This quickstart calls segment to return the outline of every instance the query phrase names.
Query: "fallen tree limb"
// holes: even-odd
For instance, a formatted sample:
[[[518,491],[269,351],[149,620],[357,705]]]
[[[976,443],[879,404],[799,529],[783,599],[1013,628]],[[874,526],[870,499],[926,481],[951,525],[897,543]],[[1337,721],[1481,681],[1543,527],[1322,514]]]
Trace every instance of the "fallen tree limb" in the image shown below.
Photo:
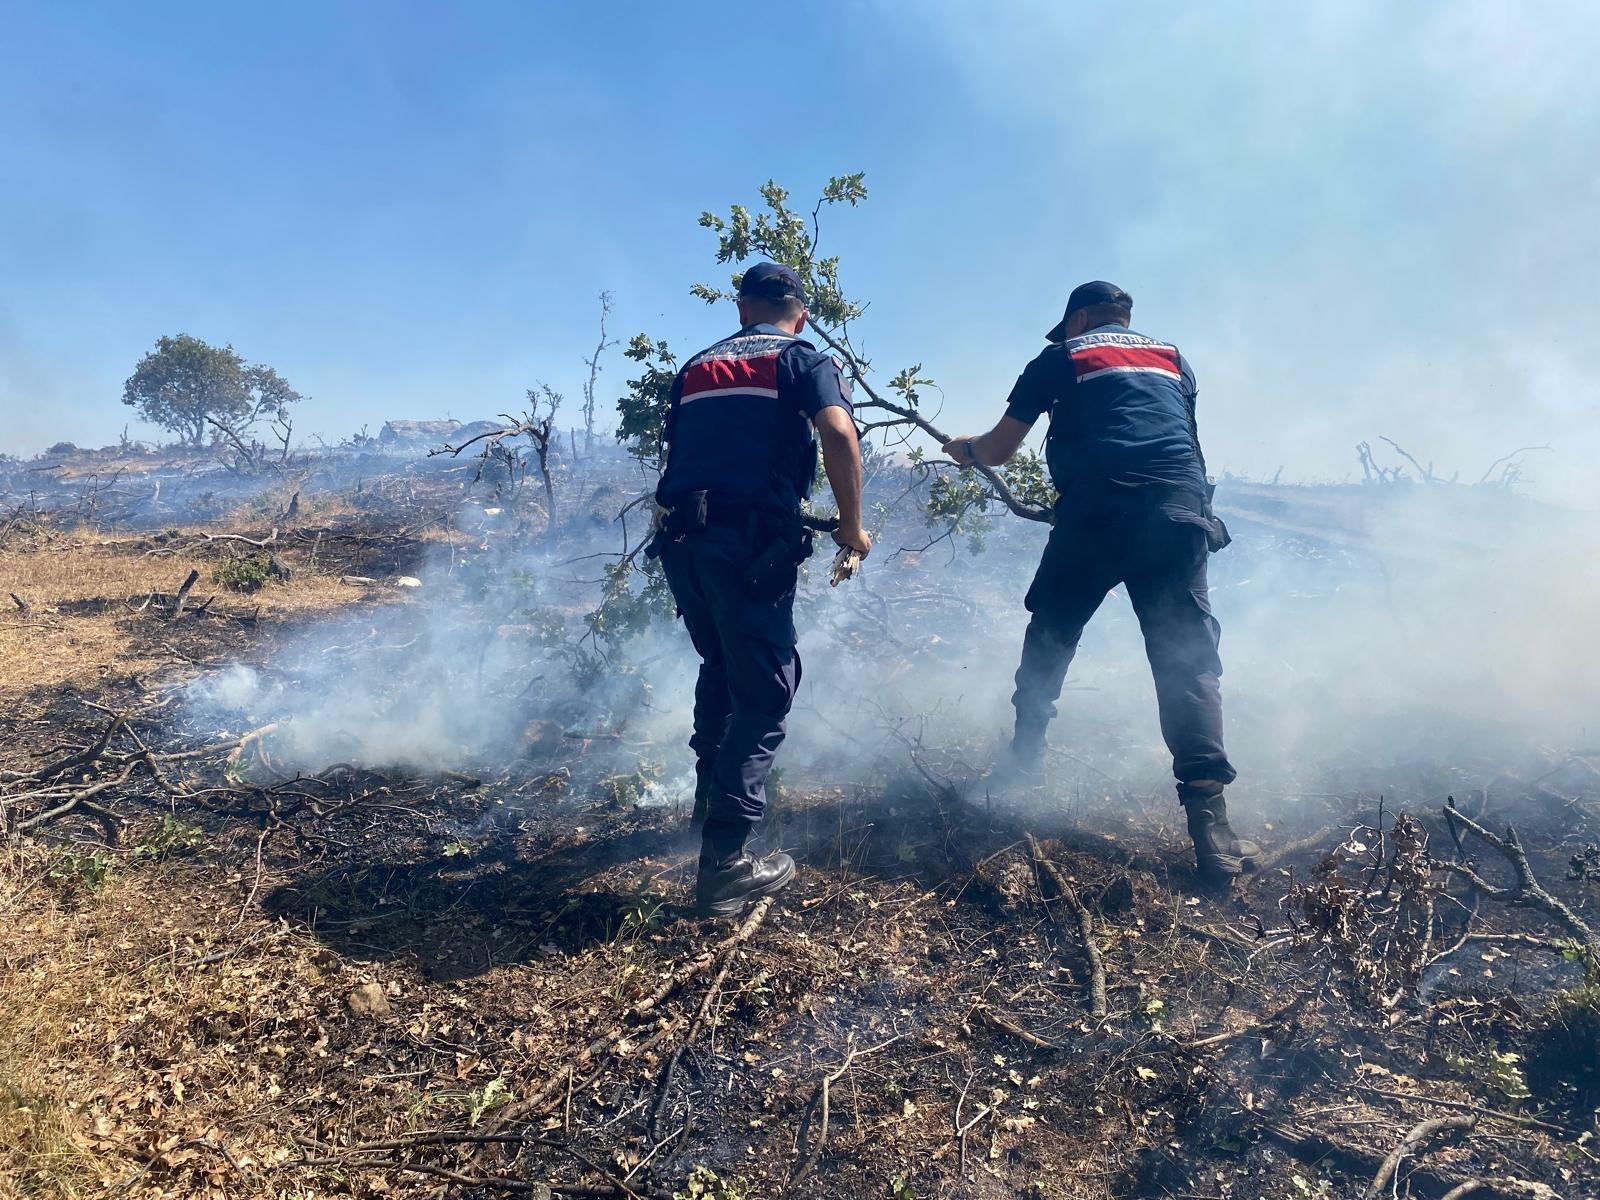
[[[1094,923],[1092,915],[1054,864],[1044,856],[1038,842],[1031,833],[1026,836],[1037,873],[1042,872],[1074,912],[1090,970],[1088,993],[1091,1015],[1098,1018],[1107,1015],[1106,979],[1103,960],[1094,938]],[[1041,880],[1041,897],[1043,892]]]
[[[1461,1112],[1567,1136],[1572,1134],[1573,1130],[1532,1117],[1509,1113],[1469,1103],[1382,1089],[1362,1084],[1352,1084],[1353,1090],[1367,1094],[1391,1099],[1408,1101]]]
[[[845,344],[820,325],[813,323],[810,327],[844,362],[852,378],[853,385],[866,394],[874,406],[893,414],[898,422],[910,423],[942,446],[951,439],[912,407],[894,403],[877,392],[860,367],[857,357]],[[994,469],[978,463],[974,468],[994,491],[995,495],[1014,515],[1047,524],[1053,521],[1053,510],[1026,502],[1018,498]]]
[[[995,1011],[985,1004],[979,1003],[973,1010],[976,1016],[990,1026],[1019,1040],[1037,1049],[1058,1051],[1061,1047],[1029,1031],[1001,1013]]]
[[[665,1111],[672,1084],[683,1055],[699,1033],[719,995],[738,952],[738,946],[734,946],[725,956],[720,969],[708,988],[700,1006],[680,1042],[663,1064],[650,1111],[648,1128],[651,1141],[658,1144],[663,1140],[659,1132],[660,1120]]]
[[[1373,1155],[1335,1139],[1320,1131],[1295,1127],[1267,1120],[1259,1126],[1261,1134],[1278,1147],[1300,1161],[1319,1170],[1325,1169],[1330,1162],[1337,1164],[1339,1169],[1348,1173],[1360,1172],[1364,1178],[1376,1170]],[[1420,1165],[1409,1174],[1409,1179],[1425,1181],[1434,1191],[1443,1192],[1464,1182],[1460,1176],[1442,1174]]]
[[[1461,1200],[1485,1191],[1495,1193],[1517,1200],[1561,1200],[1560,1195],[1547,1185],[1533,1181],[1511,1178],[1494,1179],[1490,1178],[1475,1178],[1459,1184],[1444,1195],[1440,1200]]]
[[[1505,837],[1501,837],[1458,810],[1451,796],[1443,810],[1459,855],[1467,857],[1459,831],[1466,830],[1499,852],[1511,866],[1516,878],[1515,887],[1501,887],[1491,884],[1467,863],[1458,861],[1444,864],[1447,869],[1466,880],[1488,897],[1511,904],[1539,910],[1552,917],[1578,941],[1591,975],[1600,971],[1600,936],[1569,906],[1546,890],[1537,879],[1515,828],[1508,825]]]
[[[1430,1118],[1420,1122],[1411,1128],[1380,1165],[1364,1195],[1366,1200],[1378,1200],[1405,1157],[1416,1152],[1433,1139],[1446,1134],[1468,1132],[1476,1126],[1477,1119],[1475,1115]]]

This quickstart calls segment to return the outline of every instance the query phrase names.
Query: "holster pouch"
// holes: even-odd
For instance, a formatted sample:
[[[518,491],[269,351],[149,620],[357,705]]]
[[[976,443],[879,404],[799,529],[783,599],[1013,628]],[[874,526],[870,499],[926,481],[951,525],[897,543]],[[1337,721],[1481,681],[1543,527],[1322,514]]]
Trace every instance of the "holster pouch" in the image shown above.
[[[1215,514],[1212,503],[1216,488],[1215,480],[1208,478],[1206,483],[1203,513],[1207,523],[1206,528],[1207,547],[1209,552],[1215,553],[1227,547],[1232,541],[1231,535],[1222,519]]]
[[[745,572],[745,583],[748,594],[755,599],[774,599],[795,587],[797,567],[813,553],[814,541],[812,532],[795,521],[784,526]]]
[[[668,511],[662,520],[662,530],[669,538],[676,540],[704,532],[708,524],[709,493],[703,489],[688,494]]]

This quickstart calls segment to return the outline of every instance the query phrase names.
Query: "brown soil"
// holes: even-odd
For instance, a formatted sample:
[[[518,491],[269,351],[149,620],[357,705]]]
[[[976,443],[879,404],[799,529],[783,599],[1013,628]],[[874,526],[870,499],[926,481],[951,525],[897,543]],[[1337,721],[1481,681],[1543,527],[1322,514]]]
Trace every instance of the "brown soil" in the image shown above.
[[[9,823],[38,815],[36,775],[94,745],[119,713],[104,750],[68,771],[66,791],[127,773],[126,782],[11,837],[0,865],[0,1197],[250,1197],[492,1195],[779,1197],[1335,1197],[1362,1194],[1407,1130],[1427,1117],[1476,1116],[1474,1128],[1442,1132],[1406,1156],[1384,1193],[1435,1198],[1469,1178],[1547,1187],[1566,1198],[1600,1194],[1591,1064],[1581,1062],[1582,1030],[1593,1028],[1581,967],[1546,945],[1564,934],[1544,917],[1468,894],[1431,862],[1409,877],[1394,846],[1348,848],[1356,821],[1404,833],[1370,806],[1276,860],[1223,896],[1196,887],[1172,812],[1120,794],[1063,822],[1013,804],[958,798],[934,762],[887,786],[843,791],[804,781],[788,788],[768,835],[803,861],[797,885],[744,923],[697,920],[687,909],[694,854],[681,811],[628,804],[628,789],[598,785],[603,746],[568,739],[554,755],[494,778],[421,777],[346,768],[279,780],[251,741],[187,726],[168,700],[173,685],[222,661],[266,662],[295,624],[339,604],[394,600],[399,592],[339,584],[339,574],[396,574],[411,544],[279,538],[292,580],[176,620],[140,601],[229,551],[189,534],[175,543],[48,536],[0,552],[0,578],[30,606],[0,619],[0,773]],[[1540,879],[1593,925],[1595,883],[1566,876],[1568,847],[1597,835],[1593,791],[1574,784],[1524,836]],[[1105,977],[1106,1015],[1092,1014],[1092,965],[1075,908],[1029,845],[1028,834],[1086,912]],[[1436,809],[1418,814],[1442,859],[1451,843]],[[1427,913],[1428,946],[1406,942],[1409,904]],[[1471,911],[1469,932],[1501,937],[1452,947]],[[1545,1014],[1559,988],[1571,990],[1555,1025]],[[1491,853],[1482,870],[1509,879]]]

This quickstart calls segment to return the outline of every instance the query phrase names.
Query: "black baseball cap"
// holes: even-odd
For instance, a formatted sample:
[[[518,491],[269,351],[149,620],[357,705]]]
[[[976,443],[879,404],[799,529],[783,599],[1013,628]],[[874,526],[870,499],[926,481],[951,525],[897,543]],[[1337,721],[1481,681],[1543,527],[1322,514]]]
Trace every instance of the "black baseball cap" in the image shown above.
[[[1049,342],[1060,342],[1066,338],[1066,325],[1073,313],[1081,309],[1104,304],[1115,304],[1131,312],[1132,300],[1130,295],[1115,285],[1105,281],[1091,281],[1078,286],[1071,292],[1062,320],[1045,335]]]
[[[803,306],[808,302],[803,284],[797,273],[786,265],[769,262],[759,262],[745,271],[740,281],[738,294],[770,301],[780,301],[790,298],[798,299]]]

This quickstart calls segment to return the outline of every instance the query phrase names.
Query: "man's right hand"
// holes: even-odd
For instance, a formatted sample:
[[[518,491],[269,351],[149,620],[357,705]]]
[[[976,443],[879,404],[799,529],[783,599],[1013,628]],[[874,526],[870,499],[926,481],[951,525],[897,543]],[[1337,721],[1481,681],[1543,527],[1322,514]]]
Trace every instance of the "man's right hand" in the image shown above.
[[[849,528],[842,525],[832,533],[833,540],[840,546],[856,550],[863,559],[869,555],[872,547],[872,537],[859,525]]]
[[[960,467],[966,468],[976,466],[973,443],[975,438],[967,435],[962,435],[948,441],[942,448],[943,453]]]

